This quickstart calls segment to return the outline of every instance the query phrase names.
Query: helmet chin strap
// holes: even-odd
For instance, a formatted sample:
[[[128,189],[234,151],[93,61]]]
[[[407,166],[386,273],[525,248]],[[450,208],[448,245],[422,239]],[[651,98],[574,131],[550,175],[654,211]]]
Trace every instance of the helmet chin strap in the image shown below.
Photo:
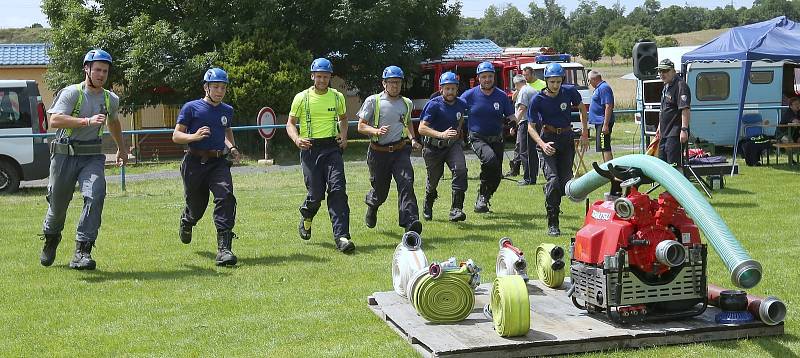
[[[205,93],[205,98],[207,98],[211,102],[216,105],[217,104],[221,103],[221,101],[216,101],[211,97],[210,92],[208,89],[204,89]]]
[[[91,77],[91,71],[93,64],[93,62],[91,62],[90,61],[88,70],[85,70],[86,77],[89,85],[89,87],[96,89],[101,87],[99,87],[94,85],[94,84]]]

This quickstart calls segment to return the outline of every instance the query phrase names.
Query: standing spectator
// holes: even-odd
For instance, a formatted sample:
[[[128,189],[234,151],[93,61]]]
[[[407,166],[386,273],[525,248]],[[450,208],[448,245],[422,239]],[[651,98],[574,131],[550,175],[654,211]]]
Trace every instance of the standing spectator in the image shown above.
[[[342,93],[329,87],[333,70],[331,62],[323,57],[313,60],[310,71],[314,85],[294,96],[286,126],[288,135],[300,150],[301,167],[307,192],[307,196],[300,208],[301,215],[298,230],[301,239],[308,241],[311,237],[312,222],[319,209],[327,191],[327,205],[332,224],[334,242],[337,250],[344,253],[350,253],[356,248],[350,237],[349,226],[350,211],[346,189],[346,182],[342,152],[347,146],[347,134],[348,126],[345,99]],[[300,128],[295,127],[299,122]]]
[[[545,205],[548,223],[548,236],[560,236],[559,219],[561,198],[564,194],[567,182],[573,178],[572,168],[575,154],[574,135],[571,124],[571,111],[574,105],[579,108],[582,127],[582,133],[580,139],[581,150],[585,150],[588,144],[587,112],[581,101],[581,95],[574,86],[562,85],[565,73],[563,67],[557,63],[551,63],[545,68],[544,75],[547,85],[545,89],[534,97],[528,110],[529,125],[528,130],[529,134],[538,145],[542,162],[543,173],[547,182],[543,188],[545,197]],[[536,124],[541,124],[541,136],[536,129]]]
[[[412,101],[400,95],[404,74],[399,66],[387,66],[382,73],[384,92],[367,97],[358,113],[359,120],[358,127],[359,133],[369,136],[371,140],[367,154],[367,162],[370,172],[370,182],[372,187],[366,196],[365,201],[367,208],[365,219],[366,226],[373,229],[376,225],[378,208],[387,200],[391,179],[394,178],[398,193],[399,225],[407,231],[422,232],[422,225],[419,219],[419,211],[413,185],[414,181],[414,173],[410,158],[412,147],[422,147],[417,142],[415,132],[411,121]]]
[[[210,191],[214,197],[214,221],[217,231],[217,254],[215,260],[216,266],[234,266],[237,262],[237,258],[232,251],[232,240],[237,237],[232,230],[235,224],[236,204],[231,173],[227,158],[229,153],[234,161],[240,160],[240,154],[235,144],[233,132],[231,126],[234,111],[232,106],[222,102],[226,92],[229,80],[226,72],[219,68],[210,68],[203,77],[205,96],[201,99],[190,101],[183,106],[178,116],[176,126],[173,133],[173,141],[178,144],[188,144],[189,148],[181,164],[180,170],[183,181],[186,205],[181,218],[179,237],[184,244],[189,244],[192,239],[192,229],[202,217],[208,205]]]
[[[467,102],[469,117],[467,122],[469,130],[469,140],[473,150],[481,161],[480,186],[474,209],[476,213],[489,213],[490,199],[499,186],[502,179],[503,139],[502,132],[504,123],[508,121],[516,121],[512,105],[506,93],[495,86],[495,69],[490,61],[479,63],[477,70],[479,85],[468,90],[459,97]]]
[[[58,129],[51,143],[51,161],[47,197],[48,207],[43,226],[44,246],[40,256],[40,263],[44,266],[50,266],[54,262],[57,247],[61,240],[68,207],[77,183],[83,200],[83,207],[76,231],[76,248],[73,258],[68,267],[79,270],[95,270],[96,264],[91,255],[101,224],[101,219],[106,191],[106,183],[104,170],[105,156],[102,151],[101,135],[106,124],[118,148],[116,158],[118,165],[126,165],[128,154],[127,147],[124,141],[119,120],[119,97],[104,87],[112,65],[112,56],[104,50],[96,49],[88,52],[84,57],[83,63],[84,81],[65,88],[58,94],[50,111],[50,126]]]
[[[522,124],[516,122],[516,126],[511,129],[511,134],[516,134],[516,138],[513,158],[509,161],[510,171],[503,175],[506,177],[510,177],[519,175],[520,166],[522,165],[520,148],[521,148],[520,132],[519,129]],[[521,91],[527,84],[524,76],[522,75],[518,74],[513,77],[513,82],[515,89],[511,98],[512,103],[516,103]]]
[[[668,59],[663,59],[656,68],[660,78],[665,84],[662,94],[660,109],[659,123],[654,140],[659,140],[659,158],[670,164],[677,165],[682,165],[682,159],[681,150],[682,144],[687,143],[689,135],[690,107],[691,97],[690,89],[683,79],[678,76],[674,68],[674,63]]]
[[[614,109],[614,97],[613,92],[609,84],[603,80],[602,75],[597,71],[593,70],[589,72],[589,83],[595,90],[592,96],[589,111],[589,124],[594,125],[596,132],[596,152],[602,152],[603,160],[606,161],[613,159],[611,144],[611,133],[615,122]]]
[[[516,116],[519,121],[519,127],[517,135],[517,141],[520,145],[520,154],[523,171],[523,178],[518,181],[518,185],[532,185],[536,183],[539,172],[539,156],[536,150],[536,143],[533,141],[528,133],[528,125],[531,123],[528,117],[528,109],[534,97],[540,92],[528,83],[519,91],[519,95],[515,102]]]
[[[463,204],[467,187],[467,168],[463,148],[463,136],[462,129],[467,110],[467,105],[465,101],[457,96],[459,82],[454,72],[445,72],[440,77],[440,83],[442,95],[434,98],[426,104],[420,117],[419,132],[423,137],[424,146],[423,153],[427,173],[425,201],[423,207],[423,219],[432,221],[432,213],[433,205],[438,196],[437,188],[444,171],[444,165],[447,165],[452,174],[451,186],[452,192],[452,201],[448,219],[452,222],[464,221],[467,217],[463,211]]]

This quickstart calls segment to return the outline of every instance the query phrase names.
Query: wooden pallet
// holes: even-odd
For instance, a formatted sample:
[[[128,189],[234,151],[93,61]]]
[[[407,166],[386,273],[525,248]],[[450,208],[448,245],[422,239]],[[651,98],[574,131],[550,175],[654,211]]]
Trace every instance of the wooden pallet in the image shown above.
[[[720,325],[713,320],[719,309],[710,306],[704,314],[691,319],[676,321],[622,325],[612,323],[604,314],[589,314],[576,308],[567,296],[564,289],[549,289],[537,281],[531,281],[528,285],[531,304],[531,329],[525,337],[502,338],[494,331],[492,322],[483,315],[481,308],[489,302],[491,284],[483,284],[477,288],[475,309],[465,320],[456,324],[430,324],[419,316],[409,302],[392,291],[375,293],[368,298],[369,308],[425,357],[520,357],[580,353],[622,348],[633,348],[778,335],[784,334],[784,324],[769,326],[757,321],[741,325]]]

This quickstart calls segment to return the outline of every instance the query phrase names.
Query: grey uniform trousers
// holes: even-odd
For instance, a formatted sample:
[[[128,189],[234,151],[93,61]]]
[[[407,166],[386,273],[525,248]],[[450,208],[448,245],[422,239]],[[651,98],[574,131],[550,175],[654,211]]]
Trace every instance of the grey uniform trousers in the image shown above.
[[[552,142],[556,150],[555,154],[551,156],[545,155],[540,148],[538,149],[542,165],[543,173],[547,183],[543,187],[545,198],[545,204],[548,215],[558,215],[560,208],[561,199],[565,194],[565,186],[568,181],[573,178],[572,166],[573,164],[575,153],[574,134],[569,130],[560,134],[556,134],[548,132],[542,132],[541,139],[545,142]]]
[[[378,207],[384,203],[387,198],[392,177],[394,179],[397,187],[398,197],[399,225],[405,228],[413,222],[419,220],[419,211],[413,185],[414,181],[414,173],[410,158],[412,148],[410,144],[395,152],[382,152],[369,149],[367,153],[367,163],[369,168],[371,188],[365,197],[365,203],[372,207]]]
[[[346,193],[346,180],[341,149],[331,140],[331,144],[322,144],[315,142],[311,149],[300,151],[301,167],[304,177],[304,182],[307,189],[307,196],[300,208],[301,215],[305,218],[311,219],[316,215],[327,192],[327,204],[329,215],[331,219],[334,239],[345,237],[350,238],[349,223],[350,209],[348,203],[348,197]]]
[[[439,148],[426,145],[423,150],[423,158],[425,162],[427,174],[426,185],[426,194],[430,194],[434,197],[438,197],[437,187],[444,171],[444,166],[446,163],[452,174],[451,186],[453,192],[465,192],[468,186],[467,175],[467,168],[461,140],[460,140],[447,147]]]
[[[101,218],[106,192],[106,183],[104,171],[105,156],[101,154],[97,155],[77,156],[69,156],[65,154],[51,154],[47,200],[49,204],[43,225],[43,233],[52,235],[61,233],[64,227],[68,207],[74,193],[76,181],[79,185],[79,190],[84,200],[83,207],[76,231],[76,241],[96,241],[101,223]]]

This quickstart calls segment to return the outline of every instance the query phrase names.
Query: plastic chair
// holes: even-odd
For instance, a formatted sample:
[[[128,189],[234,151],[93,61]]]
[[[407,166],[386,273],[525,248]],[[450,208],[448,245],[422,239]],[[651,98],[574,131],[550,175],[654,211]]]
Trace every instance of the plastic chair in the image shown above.
[[[755,137],[766,136],[765,129],[767,127],[764,123],[763,117],[760,113],[757,112],[753,113],[745,113],[742,117],[742,138],[748,140]],[[769,157],[771,154],[771,145],[765,148],[760,155],[761,159],[766,151],[767,163],[769,166]]]

